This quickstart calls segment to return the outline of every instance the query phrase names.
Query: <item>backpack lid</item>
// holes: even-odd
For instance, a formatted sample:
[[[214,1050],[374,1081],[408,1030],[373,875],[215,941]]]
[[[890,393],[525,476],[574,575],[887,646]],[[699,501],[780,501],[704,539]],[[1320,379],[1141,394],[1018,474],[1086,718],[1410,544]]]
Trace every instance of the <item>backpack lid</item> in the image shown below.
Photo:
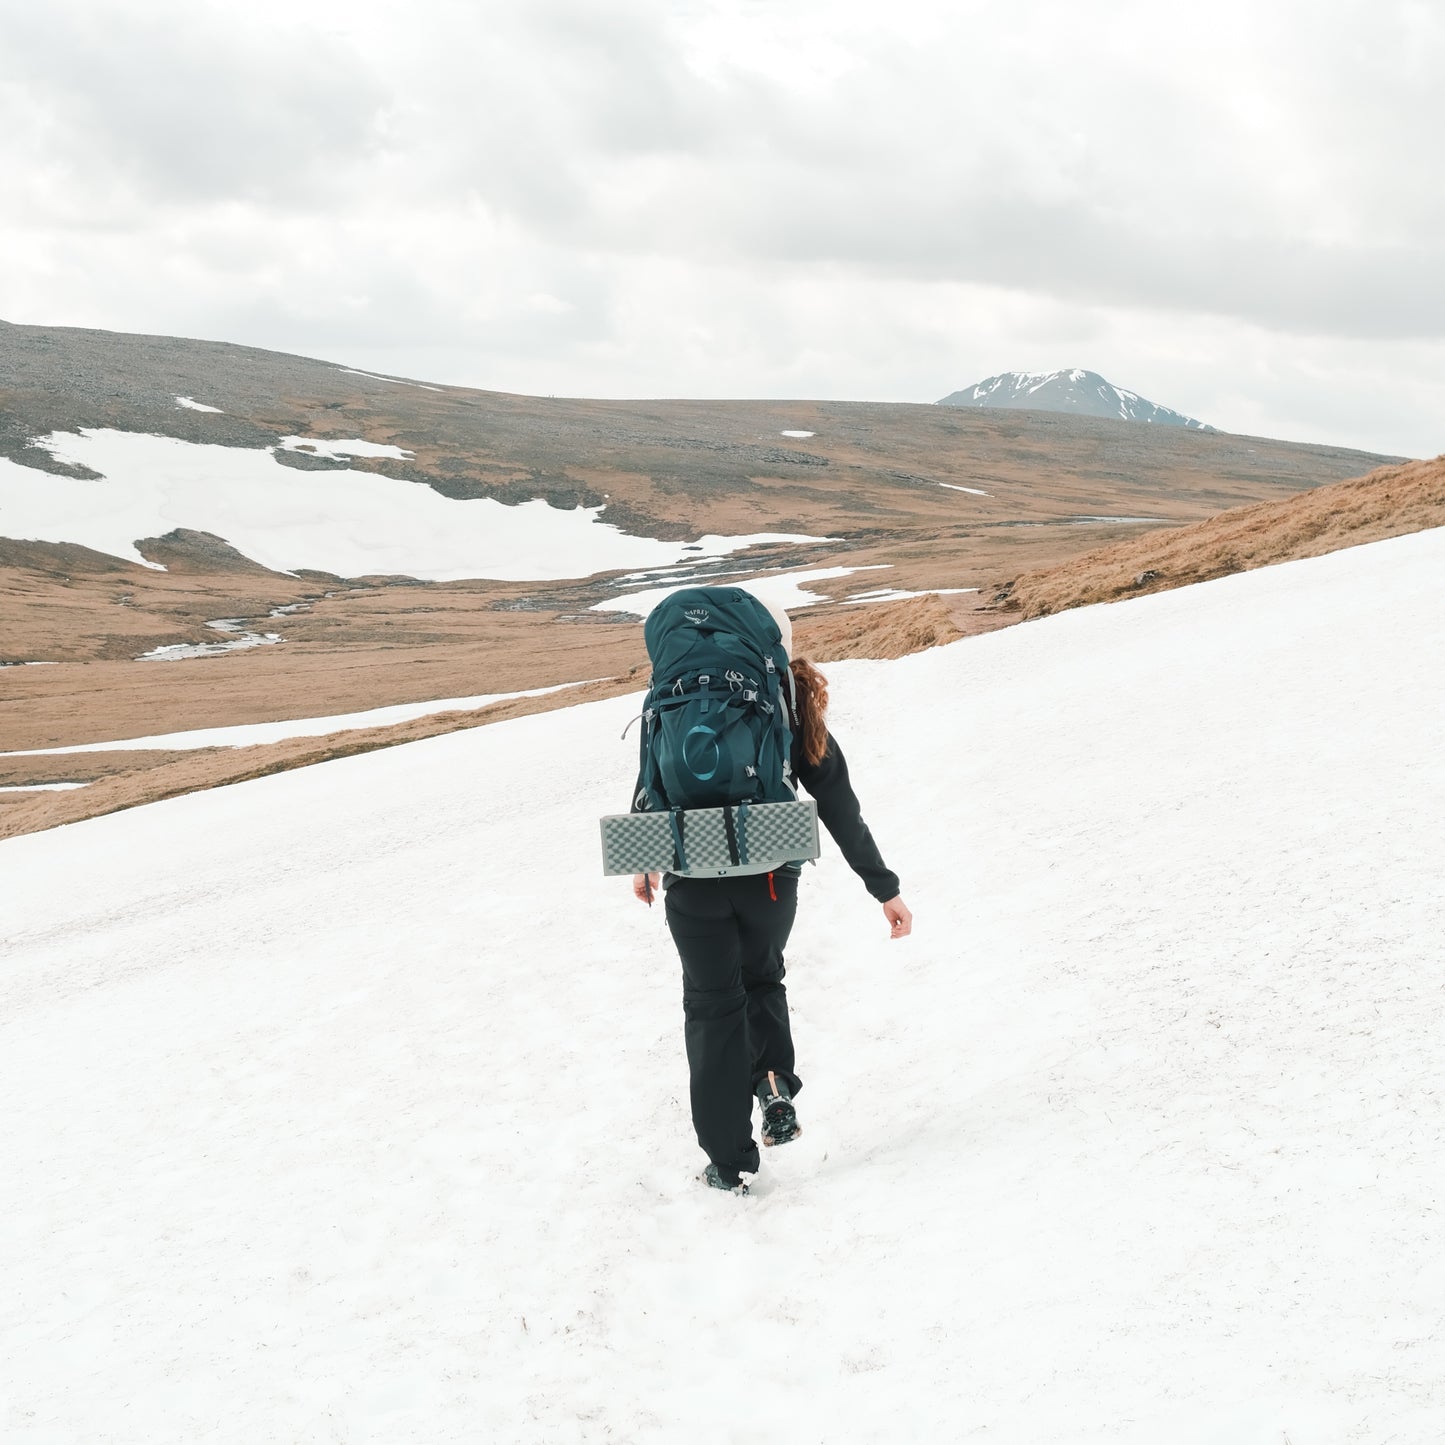
[[[753,641],[764,658],[784,643],[784,631],[771,608],[754,594],[740,587],[687,587],[665,597],[651,612],[644,623],[644,638],[654,669],[687,647],[690,635],[728,633]]]

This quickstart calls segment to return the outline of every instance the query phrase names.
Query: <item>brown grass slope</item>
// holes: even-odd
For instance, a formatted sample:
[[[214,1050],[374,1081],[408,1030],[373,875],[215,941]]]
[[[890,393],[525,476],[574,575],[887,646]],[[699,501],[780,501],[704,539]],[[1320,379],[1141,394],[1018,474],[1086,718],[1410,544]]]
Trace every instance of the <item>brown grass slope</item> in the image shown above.
[[[1339,482],[1286,498],[1231,509],[1209,519],[1174,528],[1155,531],[1087,553],[1062,565],[1023,573],[998,595],[1000,603],[1021,621],[1073,608],[1144,595],[1278,563],[1322,555],[1336,550],[1445,525],[1445,455],[1434,459],[1383,467],[1361,478]]]
[[[168,798],[512,718],[642,690],[647,672],[640,627],[634,627],[633,654],[637,660],[616,676],[547,696],[512,700],[479,710],[441,713],[388,727],[360,729],[249,747],[173,752],[99,753],[41,757],[0,758],[0,782],[20,786],[29,783],[89,779],[88,787],[70,792],[0,795],[0,839],[42,830]],[[835,611],[828,616],[800,618],[795,629],[796,651],[820,662],[859,657],[892,658],[951,641],[963,635],[950,607],[938,597],[926,597]]]
[[[798,643],[812,658],[891,657],[1019,620],[1025,613],[992,603],[1008,578],[1060,576],[1113,540],[1154,553],[1139,528],[1203,522],[1226,508],[1276,500],[1398,460],[1342,449],[1043,413],[817,401],[609,401],[533,397],[384,381],[326,362],[203,341],[0,324],[0,456],[50,472],[68,469],[32,441],[53,430],[107,427],[257,449],[289,434],[393,442],[414,454],[406,461],[355,459],[349,466],[432,488],[449,497],[605,505],[604,522],[673,540],[709,532],[805,532],[827,541],[756,548],[699,570],[718,579],[794,567],[867,569],[814,584],[827,601],[796,618]],[[342,578],[308,570],[279,575],[249,561],[191,517],[163,537],[135,540],[160,572],[71,544],[0,538],[0,662],[48,662],[46,667],[0,667],[0,753],[510,691],[603,677],[595,690],[258,748],[0,759],[0,786],[86,780],[90,786],[67,793],[0,793],[0,837],[165,797],[642,685],[641,627],[592,606],[616,593],[618,578],[603,575],[544,582],[420,582],[404,577]],[[163,643],[216,641],[213,618],[283,635],[281,644],[179,662],[135,661]],[[978,590],[880,605],[846,606],[849,595],[876,587]],[[307,471],[344,465],[284,452],[277,462]],[[204,414],[176,405],[183,394],[223,409]]]

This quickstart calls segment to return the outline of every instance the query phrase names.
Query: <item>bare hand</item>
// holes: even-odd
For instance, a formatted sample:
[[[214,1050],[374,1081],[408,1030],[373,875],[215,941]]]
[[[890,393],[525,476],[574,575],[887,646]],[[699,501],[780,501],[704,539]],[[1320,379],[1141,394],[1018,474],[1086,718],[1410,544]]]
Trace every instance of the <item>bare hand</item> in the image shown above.
[[[891,928],[891,938],[896,940],[907,936],[911,933],[912,923],[912,914],[900,895],[886,902],[882,906]]]
[[[650,906],[661,882],[661,873],[644,873],[633,874],[632,884],[634,895],[640,901],[644,902]]]

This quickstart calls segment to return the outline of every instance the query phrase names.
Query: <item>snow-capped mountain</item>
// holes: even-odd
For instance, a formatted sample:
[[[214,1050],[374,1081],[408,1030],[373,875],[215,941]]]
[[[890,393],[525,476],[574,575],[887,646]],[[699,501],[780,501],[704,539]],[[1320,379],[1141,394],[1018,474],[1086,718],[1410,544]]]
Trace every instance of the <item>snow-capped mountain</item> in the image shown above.
[[[1210,431],[1216,430],[1201,421],[1153,403],[1133,392],[1115,386],[1099,375],[1088,370],[1074,369],[1046,373],[1008,372],[992,376],[969,388],[954,392],[938,401],[940,405],[1053,411]]]

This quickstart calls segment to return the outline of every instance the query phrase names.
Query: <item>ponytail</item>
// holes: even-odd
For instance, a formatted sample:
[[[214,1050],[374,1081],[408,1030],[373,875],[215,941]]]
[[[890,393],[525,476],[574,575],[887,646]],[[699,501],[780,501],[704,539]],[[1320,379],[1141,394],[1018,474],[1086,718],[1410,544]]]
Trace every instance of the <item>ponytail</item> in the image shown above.
[[[790,667],[794,681],[797,701],[797,722],[802,748],[802,759],[807,766],[816,767],[821,763],[827,750],[828,734],[826,722],[826,713],[828,705],[828,684],[823,674],[804,658],[791,660]]]

